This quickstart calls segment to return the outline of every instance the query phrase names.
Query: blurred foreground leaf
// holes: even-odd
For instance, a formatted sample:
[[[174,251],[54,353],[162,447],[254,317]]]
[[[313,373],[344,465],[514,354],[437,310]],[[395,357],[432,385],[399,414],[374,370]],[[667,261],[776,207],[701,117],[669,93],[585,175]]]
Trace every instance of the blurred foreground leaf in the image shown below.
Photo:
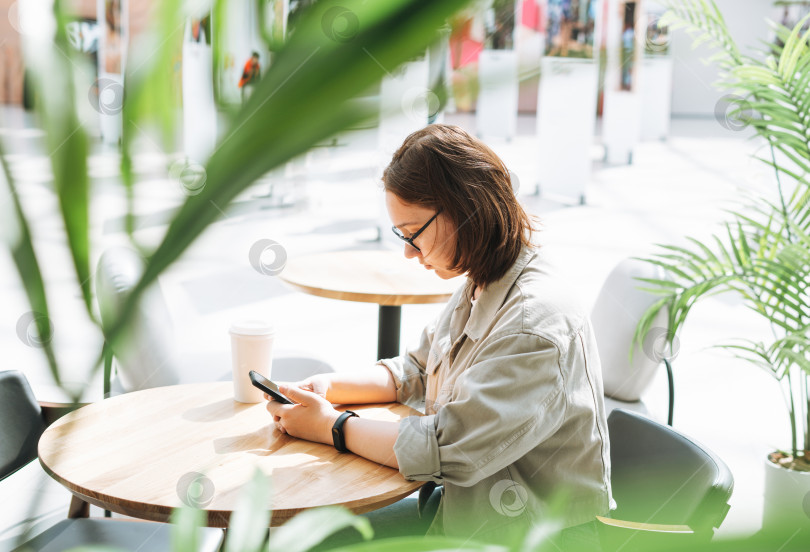
[[[282,550],[286,552],[305,552],[324,541],[331,535],[345,528],[354,527],[365,540],[372,539],[373,533],[368,519],[355,515],[345,508],[339,507],[325,507],[301,512],[272,533],[269,543],[269,550]]]
[[[270,522],[270,513],[268,506],[271,492],[270,487],[270,479],[257,468],[248,486],[243,488],[237,507],[230,519],[229,528],[225,545],[225,552],[260,552],[266,539]]]

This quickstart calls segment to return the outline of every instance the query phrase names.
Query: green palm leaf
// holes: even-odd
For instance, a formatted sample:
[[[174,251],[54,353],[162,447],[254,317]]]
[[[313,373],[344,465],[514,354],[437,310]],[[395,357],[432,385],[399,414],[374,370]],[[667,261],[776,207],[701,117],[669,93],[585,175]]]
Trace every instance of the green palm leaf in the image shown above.
[[[69,249],[88,315],[94,320],[91,295],[89,236],[89,182],[87,170],[88,142],[82,123],[78,118],[73,94],[74,86],[71,63],[77,63],[65,36],[65,21],[58,17],[56,39],[50,43],[28,43],[30,53],[25,57],[31,68],[30,74],[37,93],[37,108],[42,119],[49,122],[45,127],[46,145],[52,168],[54,183]]]
[[[13,261],[20,277],[33,315],[31,322],[36,324],[37,340],[41,345],[47,359],[49,367],[55,382],[61,386],[61,381],[58,363],[51,344],[52,332],[49,309],[40,265],[34,249],[29,224],[25,215],[4,154],[0,149],[0,162],[2,169],[0,176],[0,208],[8,228],[6,237]]]

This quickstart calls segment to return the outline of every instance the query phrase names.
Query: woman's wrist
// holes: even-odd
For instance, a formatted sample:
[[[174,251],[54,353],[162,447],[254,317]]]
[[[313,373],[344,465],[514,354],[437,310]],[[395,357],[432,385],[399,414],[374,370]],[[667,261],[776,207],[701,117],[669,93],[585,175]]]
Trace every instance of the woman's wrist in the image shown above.
[[[325,425],[321,433],[322,437],[321,442],[328,445],[333,445],[332,429],[340,416],[341,412],[333,409],[333,412],[331,412],[326,416]]]
[[[375,420],[361,417],[348,417],[343,424],[344,444],[348,451],[383,465],[398,469],[398,463],[394,451],[394,445],[398,436],[399,422]]]
[[[320,375],[320,382],[323,387],[323,396],[327,401],[332,402],[329,397],[334,394],[333,389],[333,384],[331,374],[327,375]]]

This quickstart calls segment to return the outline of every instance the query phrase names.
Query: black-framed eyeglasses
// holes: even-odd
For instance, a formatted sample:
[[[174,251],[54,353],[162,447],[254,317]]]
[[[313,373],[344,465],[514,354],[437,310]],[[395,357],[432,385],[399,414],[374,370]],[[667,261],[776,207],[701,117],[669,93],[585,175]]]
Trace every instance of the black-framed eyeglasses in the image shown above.
[[[414,244],[414,240],[425,230],[442,211],[441,207],[421,228],[409,237],[405,237],[401,232],[396,226],[392,226],[392,230],[395,235],[400,239],[406,242],[412,247],[421,253],[421,249]]]

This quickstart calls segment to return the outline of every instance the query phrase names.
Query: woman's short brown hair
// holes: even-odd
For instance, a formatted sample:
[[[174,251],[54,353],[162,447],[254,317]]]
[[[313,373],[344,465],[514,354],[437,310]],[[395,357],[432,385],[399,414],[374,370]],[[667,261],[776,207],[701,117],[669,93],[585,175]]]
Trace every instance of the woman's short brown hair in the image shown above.
[[[457,126],[434,124],[410,134],[394,155],[382,177],[384,188],[406,203],[438,209],[451,220],[457,230],[454,260],[451,269],[464,271],[476,285],[485,286],[502,278],[516,260],[523,245],[530,245],[533,228],[532,220],[519,203],[514,193],[509,172],[498,156],[487,146]]]

